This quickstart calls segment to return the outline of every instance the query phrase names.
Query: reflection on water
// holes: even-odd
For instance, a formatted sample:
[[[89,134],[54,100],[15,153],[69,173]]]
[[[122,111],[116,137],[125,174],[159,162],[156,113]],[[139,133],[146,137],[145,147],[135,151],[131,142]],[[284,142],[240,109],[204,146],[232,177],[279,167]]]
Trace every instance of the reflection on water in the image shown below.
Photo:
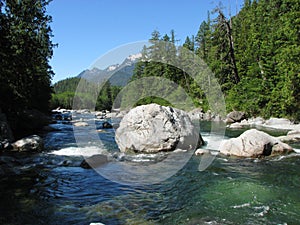
[[[202,172],[198,171],[200,157],[192,157],[185,167],[170,178],[161,183],[152,185],[132,187],[115,183],[102,177],[96,171],[79,168],[83,154],[90,155],[98,153],[104,154],[106,150],[113,152],[117,152],[116,146],[113,140],[114,130],[109,129],[99,133],[105,146],[97,146],[82,148],[77,147],[72,132],[72,126],[67,124],[54,125],[57,130],[46,135],[45,140],[47,151],[43,153],[32,155],[14,155],[20,163],[15,168],[17,172],[0,177],[0,224],[88,224],[92,222],[101,222],[105,224],[286,224],[297,224],[300,220],[300,158],[297,154],[269,159],[234,159],[217,157],[209,168]],[[208,124],[202,124],[202,131],[204,139],[211,142],[215,137],[207,133]],[[233,135],[230,131],[226,131],[227,136]]]

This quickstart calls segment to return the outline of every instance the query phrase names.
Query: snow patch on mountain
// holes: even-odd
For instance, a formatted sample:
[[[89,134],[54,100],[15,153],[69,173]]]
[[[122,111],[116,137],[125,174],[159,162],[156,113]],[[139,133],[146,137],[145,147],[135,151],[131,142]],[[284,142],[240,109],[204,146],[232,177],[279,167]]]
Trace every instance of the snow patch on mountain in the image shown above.
[[[108,67],[107,68],[106,70],[110,72],[111,71],[113,71],[117,69],[117,67],[118,69],[120,65],[118,64],[114,65],[112,65]]]
[[[129,60],[134,62],[135,61],[138,59],[139,59],[143,56],[142,55],[141,53],[137,53],[137,54],[130,55],[126,58]]]

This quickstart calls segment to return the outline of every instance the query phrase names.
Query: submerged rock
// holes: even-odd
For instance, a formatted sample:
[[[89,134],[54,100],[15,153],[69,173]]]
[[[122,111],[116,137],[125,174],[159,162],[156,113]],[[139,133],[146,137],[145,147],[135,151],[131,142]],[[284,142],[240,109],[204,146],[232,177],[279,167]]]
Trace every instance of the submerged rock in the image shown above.
[[[108,129],[113,128],[112,124],[108,123],[110,122],[105,121],[104,123],[103,121],[102,128],[104,129]]]
[[[246,131],[237,138],[233,138],[222,142],[220,148],[220,153],[231,156],[231,155],[241,157],[251,157],[270,156],[291,153],[289,152],[293,152],[293,148],[290,146],[282,142],[276,138],[256,129],[252,129]]]
[[[109,162],[108,157],[105,155],[97,154],[99,155],[94,155],[90,157],[85,159],[81,162],[80,166],[85,169],[97,168],[103,165],[104,165]]]
[[[43,149],[43,142],[42,138],[37,135],[32,135],[30,136],[29,136],[19,140],[12,144],[13,148],[18,151],[21,152],[35,152],[42,151]]]
[[[123,152],[132,151],[137,152],[154,153],[162,151],[173,151],[177,148],[187,150],[194,149],[203,144],[201,140],[199,132],[193,124],[187,113],[181,110],[154,104],[145,105],[139,106],[129,111],[129,113],[125,115],[120,124],[120,126],[116,131],[116,141],[122,153]]]

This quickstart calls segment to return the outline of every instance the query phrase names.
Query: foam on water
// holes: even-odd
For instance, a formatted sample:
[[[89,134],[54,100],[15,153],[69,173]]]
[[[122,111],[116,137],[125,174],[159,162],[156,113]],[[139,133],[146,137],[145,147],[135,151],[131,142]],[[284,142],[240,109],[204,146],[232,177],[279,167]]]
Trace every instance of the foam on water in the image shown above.
[[[88,146],[86,147],[71,147],[63,148],[60,150],[50,152],[49,154],[59,155],[68,156],[81,156],[88,157],[99,154],[107,154],[107,150],[104,149],[97,146]]]

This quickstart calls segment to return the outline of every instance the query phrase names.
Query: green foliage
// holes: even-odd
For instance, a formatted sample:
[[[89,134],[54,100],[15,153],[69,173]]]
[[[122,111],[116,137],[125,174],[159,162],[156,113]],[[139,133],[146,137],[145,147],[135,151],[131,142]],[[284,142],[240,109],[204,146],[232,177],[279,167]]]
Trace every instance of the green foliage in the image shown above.
[[[250,116],[277,117],[285,117],[300,121],[300,66],[299,62],[300,54],[300,2],[296,0],[261,0],[257,1],[245,0],[243,7],[237,15],[230,18],[226,18],[221,8],[217,7],[212,13],[208,13],[207,21],[202,22],[195,37],[187,37],[182,47],[175,47],[170,43],[175,43],[174,31],[171,32],[171,37],[167,35],[161,36],[158,31],[154,31],[150,40],[151,46],[142,50],[142,60],[136,65],[132,82],[147,77],[159,77],[171,80],[183,88],[186,93],[192,98],[194,105],[201,106],[204,110],[208,109],[208,102],[204,94],[206,86],[212,82],[219,83],[226,98],[227,111],[240,110],[247,112]],[[212,78],[202,74],[195,81],[187,74],[195,68],[191,63],[187,49],[203,59],[213,72],[217,80],[211,80]],[[187,68],[187,72],[170,65],[174,59],[180,61],[182,67]],[[151,102],[150,97],[140,100],[139,104]],[[168,54],[161,50],[168,49]],[[160,40],[166,41],[163,43],[156,42]],[[174,87],[174,96],[177,91]],[[143,91],[142,96],[147,92]]]
[[[244,6],[236,16],[229,19],[225,18],[220,7],[215,10],[216,16],[212,21],[209,16],[207,21],[201,24],[196,38],[197,46],[196,53],[205,60],[214,73],[218,80],[226,97],[227,108],[229,111],[234,109],[246,111],[251,116],[259,116],[269,117],[274,116],[292,118],[296,120],[300,119],[299,107],[300,105],[299,91],[300,87],[300,80],[299,76],[300,68],[299,64],[300,50],[300,2],[295,0],[277,0],[269,1],[265,0],[255,1],[245,0]],[[235,78],[237,73],[239,77],[238,83]],[[234,70],[235,66],[233,60],[234,58],[237,71]],[[228,38],[231,33],[231,40]],[[231,51],[231,44],[234,51]]]
[[[138,104],[156,102],[165,105],[176,103],[178,107],[184,107],[184,103],[187,96],[192,99],[193,105],[205,107],[204,101],[206,105],[205,96],[195,81],[190,76],[188,72],[193,70],[191,55],[191,52],[195,51],[195,37],[187,37],[185,42],[182,47],[177,48],[174,44],[175,40],[175,35],[173,29],[171,32],[171,39],[166,33],[161,39],[158,31],[154,31],[149,41],[153,44],[148,47],[144,47],[142,51],[142,57],[135,67],[131,82],[137,82],[141,86],[145,86],[145,88],[136,87],[132,89],[141,91],[140,96],[144,97],[138,100]],[[137,81],[142,78],[152,78],[157,77],[161,79],[151,79],[151,83],[146,79],[146,84]],[[187,71],[183,71],[181,68],[186,68]],[[133,100],[132,96],[127,98]],[[181,104],[179,100],[183,97]],[[152,91],[146,90],[150,88]],[[128,94],[131,96],[135,94]],[[156,83],[157,80],[161,81]],[[164,96],[164,101],[162,100]]]
[[[54,92],[57,94],[59,94],[65,92],[75,92],[79,83],[81,78],[75,77],[71,78],[69,78],[59,81],[53,85]],[[86,83],[87,87],[89,85],[87,81]]]
[[[112,108],[112,106],[121,88],[116,86],[111,86],[110,82],[108,81],[104,83],[98,96],[96,106],[96,110],[111,110]]]
[[[141,99],[137,102],[136,103],[134,106],[146,105],[149,104],[154,103],[164,106],[169,106],[174,107],[170,102],[162,98],[154,96],[148,96],[146,97]]]
[[[48,4],[48,0],[28,0],[16,1],[0,0],[0,92],[0,108],[12,121],[21,111],[32,109],[38,110],[43,112],[47,112],[49,108],[49,101],[51,97],[51,78],[53,74],[48,60],[52,57],[54,45],[51,40],[52,34],[49,24],[52,18],[46,14],[46,7]]]
[[[111,86],[109,81],[101,83],[100,85],[86,80],[82,78],[73,77],[65,79],[54,84],[54,92],[52,95],[51,104],[51,108],[56,108],[60,107],[68,109],[71,109],[75,107],[92,109],[99,110],[111,110],[113,102],[120,90],[120,87],[115,86]]]
[[[51,80],[53,73],[48,61],[52,58],[54,44],[51,42],[52,32],[50,26],[51,18],[46,12],[46,7],[50,1],[46,0],[24,0],[20,1],[12,0],[0,0],[0,110],[6,114],[11,127],[16,138],[29,134],[47,123],[47,119],[43,118],[43,114],[48,112],[52,89],[51,86]]]

